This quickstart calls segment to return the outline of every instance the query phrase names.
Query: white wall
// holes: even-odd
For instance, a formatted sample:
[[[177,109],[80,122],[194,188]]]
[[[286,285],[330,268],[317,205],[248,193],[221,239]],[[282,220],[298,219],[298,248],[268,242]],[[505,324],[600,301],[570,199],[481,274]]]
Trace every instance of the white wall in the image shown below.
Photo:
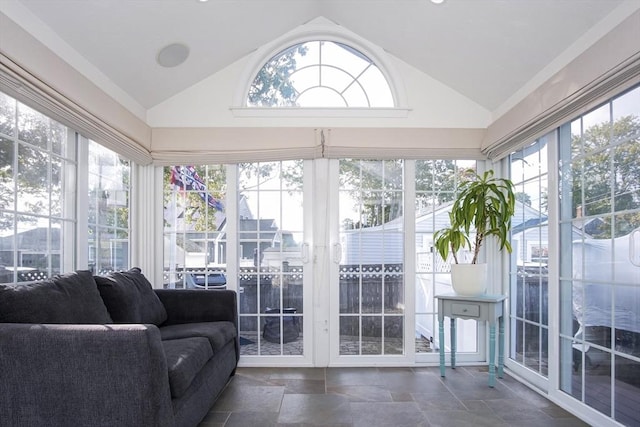
[[[315,31],[338,34],[357,48],[363,48],[363,52],[373,52],[381,63],[376,64],[389,71],[388,75],[398,80],[392,83],[396,88],[400,102],[407,104],[398,106],[409,110],[401,117],[345,117],[304,117],[292,115],[288,117],[240,117],[232,111],[230,107],[240,107],[238,99],[238,90],[243,91],[247,84],[246,80],[251,78],[269,56],[274,46],[286,47],[295,40],[297,34],[305,35],[310,31],[303,27],[295,30],[261,49],[241,59],[164,102],[148,110],[147,123],[152,127],[297,127],[330,128],[335,127],[448,128],[486,128],[492,121],[491,112],[448,87],[404,62],[388,54],[378,47],[370,44],[334,24],[315,24],[308,25]]]

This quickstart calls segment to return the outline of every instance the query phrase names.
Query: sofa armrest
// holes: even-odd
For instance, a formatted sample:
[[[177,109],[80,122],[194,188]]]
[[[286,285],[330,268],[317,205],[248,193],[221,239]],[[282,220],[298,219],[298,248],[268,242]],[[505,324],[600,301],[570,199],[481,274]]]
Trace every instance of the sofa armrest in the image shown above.
[[[155,289],[156,293],[165,307],[168,317],[164,325],[185,323],[219,321],[228,321],[233,322],[236,327],[238,323],[237,295],[235,291],[229,290],[210,290],[188,289]]]
[[[0,418],[9,425],[31,426],[106,425],[120,426],[173,425],[173,417],[166,364],[158,327],[151,325],[7,324],[0,324],[0,396]]]

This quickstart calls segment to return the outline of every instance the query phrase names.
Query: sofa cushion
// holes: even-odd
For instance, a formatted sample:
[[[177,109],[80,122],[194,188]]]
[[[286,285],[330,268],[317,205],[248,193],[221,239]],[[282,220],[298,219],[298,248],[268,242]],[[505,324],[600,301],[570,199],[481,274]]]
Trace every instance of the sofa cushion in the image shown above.
[[[101,295],[114,323],[142,323],[159,325],[167,319],[167,314],[164,306],[154,291],[151,284],[141,272],[140,268],[133,268],[125,272],[112,272],[105,276],[94,276]]]
[[[164,326],[159,328],[163,340],[168,340],[193,337],[204,337],[208,339],[213,350],[214,354],[230,341],[236,338],[237,332],[233,323],[228,321],[218,321],[214,322],[189,323]]]
[[[171,394],[173,398],[177,398],[181,397],[191,384],[194,379],[212,356],[213,352],[207,338],[201,337],[189,338],[170,340],[163,340],[162,343],[166,357],[169,374],[169,382]]]
[[[112,319],[101,298],[91,271],[78,271],[71,273],[54,276],[46,280],[33,283],[0,285],[0,322],[11,323],[32,323],[97,324],[112,323]]]

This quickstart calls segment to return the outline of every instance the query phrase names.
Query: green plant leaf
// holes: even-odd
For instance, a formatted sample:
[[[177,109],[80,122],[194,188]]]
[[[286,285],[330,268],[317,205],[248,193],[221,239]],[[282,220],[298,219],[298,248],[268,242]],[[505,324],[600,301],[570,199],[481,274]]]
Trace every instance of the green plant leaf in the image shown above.
[[[502,178],[494,178],[494,170],[488,170],[481,175],[471,172],[467,179],[458,185],[458,195],[452,206],[452,210],[449,214],[450,227],[436,232],[434,236],[434,246],[445,261],[452,250],[455,257],[458,250],[468,247],[473,251],[475,261],[485,238],[492,236],[497,239],[499,248],[511,252],[512,248],[508,240],[512,217],[515,211],[515,187],[510,180]],[[473,231],[477,234],[472,246],[469,236]]]

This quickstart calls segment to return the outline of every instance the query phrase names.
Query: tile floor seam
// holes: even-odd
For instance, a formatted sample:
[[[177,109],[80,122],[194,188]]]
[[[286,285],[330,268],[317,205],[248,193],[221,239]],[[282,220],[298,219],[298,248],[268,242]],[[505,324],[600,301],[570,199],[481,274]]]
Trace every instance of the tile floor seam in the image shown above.
[[[438,367],[422,369],[417,373],[415,369],[379,368],[322,368],[310,368],[241,368],[211,409],[210,415],[199,427],[228,427],[311,426],[329,423],[347,427],[388,427],[391,419],[398,425],[436,425],[445,427],[457,425],[498,426],[516,425],[522,423],[527,426],[535,425],[535,420],[543,421],[544,427],[575,426],[587,426],[570,414],[556,419],[541,409],[556,410],[560,407],[541,395],[547,405],[543,401],[529,402],[526,398],[528,388],[518,383],[504,381],[491,390],[486,383],[487,373],[480,367],[462,367],[444,378],[440,377]],[[445,405],[438,411],[438,399],[455,399],[455,406]],[[502,405],[498,413],[499,401],[489,407],[488,401],[506,398],[511,406]],[[385,391],[391,400],[382,398],[378,391]],[[321,378],[324,382],[324,388],[313,382]],[[471,400],[481,402],[485,406],[470,404]],[[394,401],[394,395],[403,399]],[[439,397],[439,393],[447,393]]]

